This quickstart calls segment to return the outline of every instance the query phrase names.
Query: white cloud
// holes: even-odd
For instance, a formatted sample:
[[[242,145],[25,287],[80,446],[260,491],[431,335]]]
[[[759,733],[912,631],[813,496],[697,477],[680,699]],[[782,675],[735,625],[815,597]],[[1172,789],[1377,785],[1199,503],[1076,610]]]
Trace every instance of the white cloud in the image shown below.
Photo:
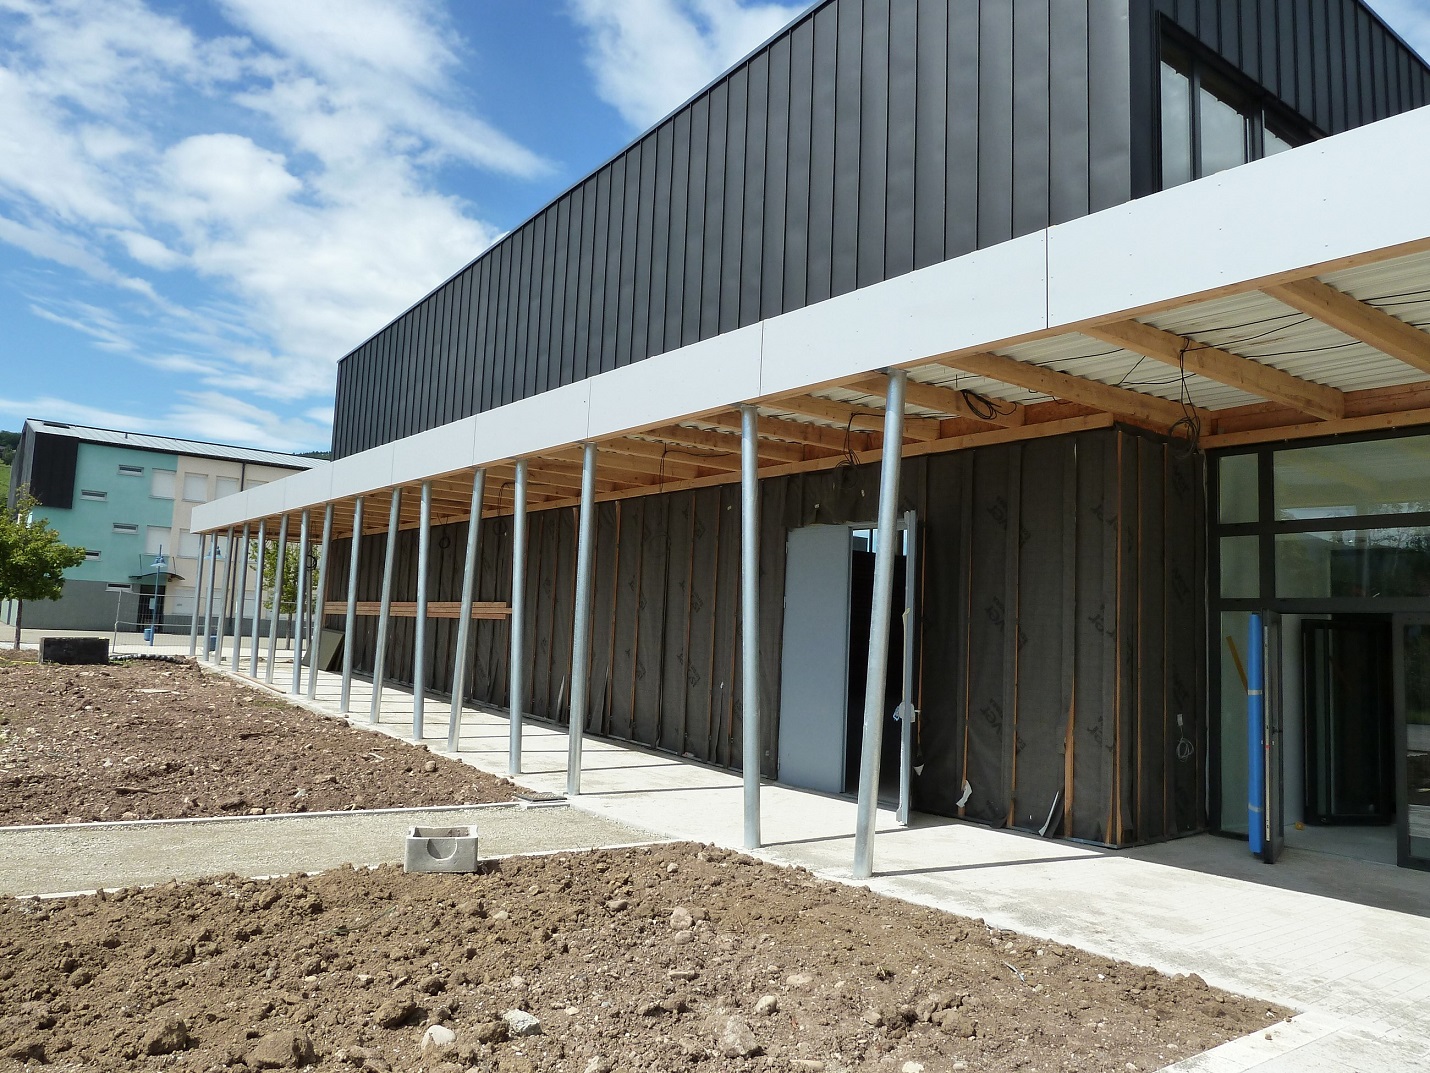
[[[644,129],[660,119],[808,8],[809,4],[746,3],[739,0],[569,0],[575,18],[587,30],[590,49],[586,60],[595,80],[598,94],[635,127]]]
[[[138,0],[0,0],[0,241],[121,292],[109,314],[39,277],[25,296],[34,313],[144,364],[184,377],[201,392],[165,416],[170,430],[256,442],[256,436],[301,436],[305,446],[321,446],[330,416],[287,423],[269,412],[306,399],[331,399],[336,359],[480,252],[501,233],[466,202],[440,192],[435,169],[455,164],[522,178],[545,173],[543,159],[478,116],[460,87],[464,46],[435,0],[219,0],[232,29],[206,35]]]
[[[1368,0],[1370,6],[1395,31],[1423,57],[1430,56],[1430,0]]]

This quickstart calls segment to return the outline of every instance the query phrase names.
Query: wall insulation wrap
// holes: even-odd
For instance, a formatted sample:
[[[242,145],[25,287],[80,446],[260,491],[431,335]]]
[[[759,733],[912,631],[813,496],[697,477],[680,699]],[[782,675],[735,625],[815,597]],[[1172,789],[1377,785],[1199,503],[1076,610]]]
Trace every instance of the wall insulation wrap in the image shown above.
[[[1203,487],[1200,461],[1175,446],[1135,432],[1111,430],[906,460],[900,508],[917,510],[923,531],[918,608],[916,809],[1115,845],[1159,839],[1203,828],[1205,751],[1203,636]],[[739,488],[728,485],[597,504],[589,730],[733,768],[740,764]],[[776,778],[786,548],[788,531],[805,525],[871,523],[877,513],[878,467],[871,465],[772,479],[762,482],[762,696],[766,712],[763,772]],[[530,515],[527,588],[530,715],[556,721],[567,718],[574,590],[575,510],[560,508]],[[468,679],[473,700],[507,706],[508,623],[477,621]],[[485,521],[477,599],[506,601],[510,588],[510,519]],[[465,522],[437,526],[432,555],[431,599],[457,599]],[[427,678],[437,691],[450,684],[455,622],[437,621]],[[387,675],[392,682],[411,682],[411,619],[393,621]],[[377,599],[384,536],[367,537],[357,597]],[[413,598],[416,533],[401,533],[395,599]],[[375,619],[361,619],[354,659],[359,668],[372,668]],[[340,544],[329,577],[346,578],[347,544]],[[972,793],[960,808],[965,781]]]

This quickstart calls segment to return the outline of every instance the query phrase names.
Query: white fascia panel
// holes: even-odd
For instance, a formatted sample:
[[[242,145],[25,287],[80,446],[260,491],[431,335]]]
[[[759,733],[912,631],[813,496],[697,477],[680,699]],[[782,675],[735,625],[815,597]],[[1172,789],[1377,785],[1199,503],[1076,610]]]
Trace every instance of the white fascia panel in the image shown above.
[[[584,380],[524,399],[478,415],[472,460],[467,464],[482,465],[556,449],[583,440],[587,434],[591,380]]]
[[[393,465],[394,443],[389,443],[331,462],[331,493],[335,499],[357,495],[390,485]]]
[[[329,500],[331,483],[330,465],[324,465],[314,469],[295,474],[274,484],[283,488],[283,509],[290,511],[324,504]]]
[[[422,480],[469,466],[472,461],[477,417],[467,417],[391,443],[391,484]]]
[[[794,311],[765,321],[761,396],[771,395],[966,348],[1041,330],[1047,326],[1045,272],[1045,233],[1040,231]]]
[[[594,438],[668,422],[682,416],[732,407],[756,396],[760,393],[762,325],[754,324],[601,374],[590,380],[590,415],[586,435]]]
[[[241,522],[244,518],[253,517],[249,505],[256,492],[264,491],[270,485],[266,488],[239,492],[223,499],[195,505],[192,509],[190,519],[190,530],[197,532],[211,531],[216,528],[226,528],[235,518]]]
[[[1423,178],[1430,170],[1430,108],[1422,108],[1049,229],[1048,236],[1049,323],[1058,326],[1145,306],[1430,237],[1430,203]]]

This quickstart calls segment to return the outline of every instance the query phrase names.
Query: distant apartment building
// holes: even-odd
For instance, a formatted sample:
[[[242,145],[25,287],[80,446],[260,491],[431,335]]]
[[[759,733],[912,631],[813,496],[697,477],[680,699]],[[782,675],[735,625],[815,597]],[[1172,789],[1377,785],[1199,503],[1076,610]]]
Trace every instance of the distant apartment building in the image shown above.
[[[153,626],[165,632],[188,630],[195,607],[195,591],[200,568],[200,539],[189,529],[192,508],[318,465],[319,460],[278,452],[30,419],[25,422],[11,475],[9,502],[25,487],[39,502],[39,510],[66,543],[85,548],[86,560],[68,572],[60,601],[29,603],[23,609],[23,626],[38,629],[93,630],[135,630]],[[14,624],[14,606],[0,605],[0,621]],[[251,576],[245,591],[255,592]]]

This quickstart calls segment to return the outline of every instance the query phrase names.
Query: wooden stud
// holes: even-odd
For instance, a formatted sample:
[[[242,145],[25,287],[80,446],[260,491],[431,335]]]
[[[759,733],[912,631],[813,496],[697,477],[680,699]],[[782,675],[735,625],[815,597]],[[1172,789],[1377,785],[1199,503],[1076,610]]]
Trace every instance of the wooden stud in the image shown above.
[[[1301,412],[1326,420],[1338,419],[1344,415],[1345,398],[1339,390],[1307,381],[1251,359],[1136,321],[1123,322],[1079,329],[1084,334],[1107,343],[1261,397],[1281,402]]]
[[[1390,314],[1351,296],[1314,278],[1267,286],[1264,293],[1359,341],[1420,371],[1430,373],[1430,335]]]

